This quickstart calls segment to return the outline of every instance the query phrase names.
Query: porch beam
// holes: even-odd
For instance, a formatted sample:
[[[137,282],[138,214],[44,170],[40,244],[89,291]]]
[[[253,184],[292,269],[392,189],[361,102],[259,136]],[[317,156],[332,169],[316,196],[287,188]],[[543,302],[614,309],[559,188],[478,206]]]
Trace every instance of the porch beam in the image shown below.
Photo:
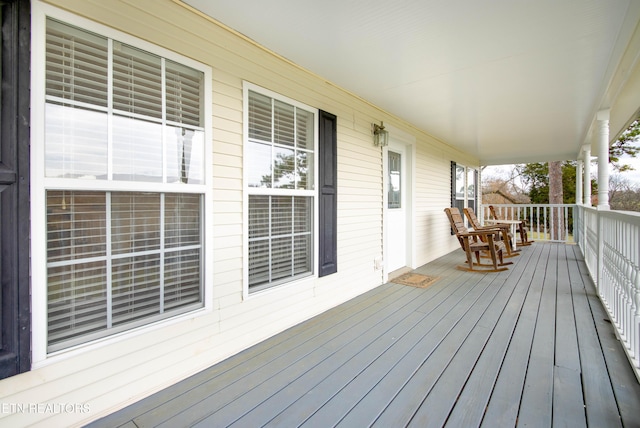
[[[609,210],[609,173],[608,169],[609,157],[609,123],[610,111],[608,109],[597,112],[596,120],[596,142],[598,157],[598,209],[605,210]]]

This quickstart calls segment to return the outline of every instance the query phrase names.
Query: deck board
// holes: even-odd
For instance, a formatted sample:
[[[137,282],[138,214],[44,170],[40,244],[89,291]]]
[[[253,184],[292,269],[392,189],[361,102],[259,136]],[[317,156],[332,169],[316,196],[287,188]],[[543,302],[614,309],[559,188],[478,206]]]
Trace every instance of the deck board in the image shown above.
[[[518,422],[524,426],[551,426],[552,408],[554,356],[556,318],[557,252],[558,246],[551,246],[550,254],[544,266],[545,270],[544,285],[540,301],[531,350],[519,414]]]
[[[350,317],[347,322],[343,322],[325,331],[285,354],[279,348],[274,348],[277,358],[261,365],[260,369],[267,366],[268,370],[256,370],[218,391],[205,397],[200,401],[185,408],[178,414],[158,425],[171,427],[194,423],[213,414],[226,423],[233,422],[233,416],[228,419],[227,414],[236,415],[239,407],[246,409],[252,409],[263,399],[265,390],[273,392],[285,387],[294,379],[315,365],[320,363],[330,356],[332,351],[345,347],[361,335],[371,330],[372,320],[386,317],[396,314],[400,308],[413,303],[417,289],[402,289],[395,293],[395,299],[388,305],[378,302],[361,311],[356,317]]]
[[[551,247],[546,245],[535,245],[536,251],[532,255],[536,261],[536,269],[530,278],[522,278],[519,285],[528,290],[523,307],[516,323],[515,330],[504,361],[487,407],[481,426],[492,427],[501,426],[515,426],[518,416],[531,349],[544,281],[545,269],[537,267],[546,265],[549,253]]]
[[[529,290],[529,287],[516,287],[515,282],[511,294],[484,350],[478,360],[462,392],[458,398],[457,402],[447,421],[447,426],[454,427],[473,427],[481,424],[492,391],[495,385],[515,331],[517,321],[522,309]],[[537,256],[533,253],[528,260],[526,265],[519,275],[513,274],[519,284],[527,278],[532,278],[536,270],[537,264]],[[537,246],[530,251],[539,254],[541,247]]]
[[[95,427],[217,426],[304,426],[308,427],[355,426],[488,426],[635,426],[639,426],[640,388],[585,269],[584,261],[576,246],[538,243],[524,248],[506,273],[474,274],[453,269],[463,258],[463,252],[454,252],[415,270],[441,279],[424,289],[388,283],[273,337],[156,394],[91,424]]]

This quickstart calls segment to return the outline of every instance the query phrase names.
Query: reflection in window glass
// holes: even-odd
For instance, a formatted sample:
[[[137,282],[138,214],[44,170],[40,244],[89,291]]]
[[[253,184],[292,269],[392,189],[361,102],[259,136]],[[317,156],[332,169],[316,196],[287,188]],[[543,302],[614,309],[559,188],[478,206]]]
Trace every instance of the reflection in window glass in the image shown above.
[[[464,200],[465,194],[465,167],[460,165],[456,165],[456,198]]]
[[[113,121],[114,125],[113,134],[113,180],[157,182],[161,182],[163,177],[162,158],[162,124],[150,122],[119,116],[114,116]]]
[[[107,158],[108,136],[107,113],[77,107],[65,106],[47,102],[45,110],[45,176],[54,178],[76,178],[107,179]]]
[[[389,185],[388,194],[388,208],[393,209],[401,208],[401,200],[402,192],[401,185],[402,187],[401,178],[401,154],[390,151],[388,153]]]
[[[167,183],[203,184],[205,179],[204,174],[204,132],[185,128],[175,127],[166,127],[167,156]]]
[[[295,183],[296,163],[295,152],[293,149],[277,148],[274,148],[275,155],[274,162],[274,187],[292,189],[295,187]]]
[[[313,181],[313,174],[314,168],[313,161],[314,163],[314,158],[311,153],[302,151],[297,151],[297,159],[296,161],[297,169],[295,173],[296,179],[296,188],[301,189],[312,190],[311,185]]]
[[[249,142],[248,147],[245,164],[247,169],[248,183],[248,187],[264,187],[268,188],[272,187],[272,166],[271,162],[272,156],[272,145]]]
[[[475,208],[476,192],[476,179],[477,175],[476,170],[471,168],[467,168],[467,206],[475,211],[476,207]]]

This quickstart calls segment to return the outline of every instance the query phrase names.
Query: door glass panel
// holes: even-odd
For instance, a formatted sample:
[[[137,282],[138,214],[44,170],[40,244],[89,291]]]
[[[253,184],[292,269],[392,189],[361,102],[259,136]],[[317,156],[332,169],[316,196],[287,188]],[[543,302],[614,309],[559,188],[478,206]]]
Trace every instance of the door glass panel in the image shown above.
[[[396,209],[401,208],[402,184],[401,181],[401,154],[389,151],[388,154],[389,183],[388,196],[388,209]]]

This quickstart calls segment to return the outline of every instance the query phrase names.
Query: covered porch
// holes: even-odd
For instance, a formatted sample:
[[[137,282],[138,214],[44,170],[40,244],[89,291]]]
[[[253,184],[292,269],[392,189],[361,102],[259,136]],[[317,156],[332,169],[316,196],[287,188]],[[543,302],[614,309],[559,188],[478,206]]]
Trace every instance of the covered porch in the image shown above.
[[[464,258],[460,249],[418,268],[413,272],[438,278],[425,288],[397,284],[391,281],[280,334],[97,422],[90,426],[311,426],[516,426],[635,426],[639,425],[640,387],[610,320],[599,299],[578,245],[553,242],[538,242],[523,249],[507,272],[488,274],[467,273],[454,269]]]

